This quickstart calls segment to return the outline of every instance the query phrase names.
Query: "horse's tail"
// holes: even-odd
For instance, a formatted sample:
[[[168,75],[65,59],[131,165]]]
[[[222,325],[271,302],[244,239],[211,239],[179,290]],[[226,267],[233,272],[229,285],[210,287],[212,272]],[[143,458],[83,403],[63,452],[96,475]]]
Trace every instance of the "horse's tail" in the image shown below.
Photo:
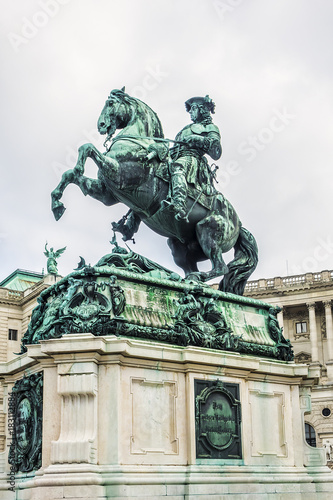
[[[256,241],[253,235],[245,228],[241,227],[239,236],[234,248],[235,248],[235,253],[234,258],[228,265],[229,270],[220,283],[219,289],[225,292],[233,293],[239,295],[243,295],[246,283],[248,279],[255,269],[258,262],[258,249]]]

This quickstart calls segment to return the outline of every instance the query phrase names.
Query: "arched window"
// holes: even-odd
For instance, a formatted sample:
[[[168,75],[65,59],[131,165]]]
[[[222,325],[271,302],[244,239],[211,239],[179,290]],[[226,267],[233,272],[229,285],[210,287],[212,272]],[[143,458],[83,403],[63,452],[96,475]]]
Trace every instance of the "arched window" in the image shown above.
[[[315,430],[310,424],[306,423],[305,424],[305,437],[306,441],[310,446],[315,447],[316,447],[316,434]]]

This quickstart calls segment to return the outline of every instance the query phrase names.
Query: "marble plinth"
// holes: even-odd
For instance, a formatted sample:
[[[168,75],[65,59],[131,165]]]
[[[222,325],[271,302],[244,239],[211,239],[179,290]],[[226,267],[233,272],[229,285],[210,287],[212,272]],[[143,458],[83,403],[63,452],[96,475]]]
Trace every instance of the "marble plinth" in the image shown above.
[[[0,478],[0,500],[45,500],[76,499],[113,500],[129,498],[183,500],[216,499],[331,499],[333,495],[333,473],[325,466],[324,450],[310,447],[305,441],[303,415],[310,410],[309,385],[318,374],[316,368],[272,359],[193,346],[180,346],[112,335],[97,337],[90,333],[66,335],[29,346],[26,353],[0,366],[7,399],[16,381],[43,371],[42,464],[38,470],[17,473],[14,478],[15,492],[8,490],[10,467],[7,461],[8,448],[0,462],[4,469]],[[239,389],[241,444],[238,458],[198,458],[196,439],[197,434],[195,381],[215,382],[226,386],[236,385]]]

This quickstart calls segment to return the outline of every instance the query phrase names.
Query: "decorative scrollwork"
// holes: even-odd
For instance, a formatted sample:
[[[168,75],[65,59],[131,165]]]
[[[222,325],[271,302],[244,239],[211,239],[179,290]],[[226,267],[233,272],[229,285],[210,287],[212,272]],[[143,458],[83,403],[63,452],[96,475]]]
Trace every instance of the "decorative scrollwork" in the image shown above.
[[[27,345],[73,333],[91,333],[96,336],[108,335],[127,336],[185,346],[191,345],[206,348],[233,351],[249,354],[270,357],[288,361],[293,359],[293,352],[289,341],[285,339],[276,317],[279,308],[259,305],[260,311],[256,313],[261,326],[256,329],[252,326],[253,304],[249,303],[249,299],[242,299],[242,305],[230,303],[229,298],[205,285],[184,282],[176,283],[176,276],[172,279],[171,270],[167,273],[163,268],[131,252],[121,253],[119,249],[110,256],[104,257],[95,267],[87,266],[72,273],[42,292],[38,300],[37,306],[33,311],[31,321],[22,341],[21,354],[27,350]],[[258,336],[252,332],[260,332]]]
[[[178,302],[178,308],[175,315],[175,323],[174,328],[176,332],[186,332],[189,339],[189,343],[194,345],[219,349],[237,348],[239,343],[240,337],[233,334],[231,329],[227,327],[225,319],[221,311],[216,306],[213,299],[204,302],[202,298],[196,299],[192,292],[184,295],[182,299]]]
[[[65,283],[55,285],[41,294],[38,300],[38,306],[34,309],[28,329],[22,340],[21,352],[26,351],[26,345],[37,343],[41,340],[60,337],[68,333],[92,332],[96,335],[104,335],[112,333],[112,327],[111,318],[120,316],[123,311],[126,303],[124,292],[116,282],[117,278],[111,275],[108,279],[101,281],[93,279],[94,274],[89,270],[88,277],[79,273],[70,275]]]

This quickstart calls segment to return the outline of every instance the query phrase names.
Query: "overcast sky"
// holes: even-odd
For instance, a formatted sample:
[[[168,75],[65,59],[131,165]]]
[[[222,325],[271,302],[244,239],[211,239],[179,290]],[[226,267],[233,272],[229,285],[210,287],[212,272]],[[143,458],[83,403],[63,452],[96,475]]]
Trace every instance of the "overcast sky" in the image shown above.
[[[45,242],[57,249],[67,245],[67,250],[59,260],[59,271],[63,276],[76,267],[81,254],[92,265],[111,250],[111,222],[119,219],[127,210],[124,204],[109,208],[85,196],[74,186],[68,187],[63,200],[67,208],[65,215],[56,223],[50,208],[50,194],[59,181],[62,173],[75,165],[77,146],[91,141],[103,152],[102,141],[96,129],[97,120],[110,90],[126,85],[127,93],[140,98],[156,111],[163,125],[165,136],[171,138],[190,121],[183,102],[190,97],[209,94],[216,104],[214,119],[222,134],[223,155],[219,162],[218,187],[232,203],[244,225],[256,237],[259,248],[259,263],[252,279],[333,269],[332,183],[333,19],[333,2],[328,0],[112,0],[1,0],[1,92],[0,281],[17,268],[40,271],[47,266],[43,253]],[[173,262],[166,240],[142,225],[137,235],[134,250],[171,269],[181,272]],[[96,176],[96,168],[92,162],[87,165],[87,175]]]

